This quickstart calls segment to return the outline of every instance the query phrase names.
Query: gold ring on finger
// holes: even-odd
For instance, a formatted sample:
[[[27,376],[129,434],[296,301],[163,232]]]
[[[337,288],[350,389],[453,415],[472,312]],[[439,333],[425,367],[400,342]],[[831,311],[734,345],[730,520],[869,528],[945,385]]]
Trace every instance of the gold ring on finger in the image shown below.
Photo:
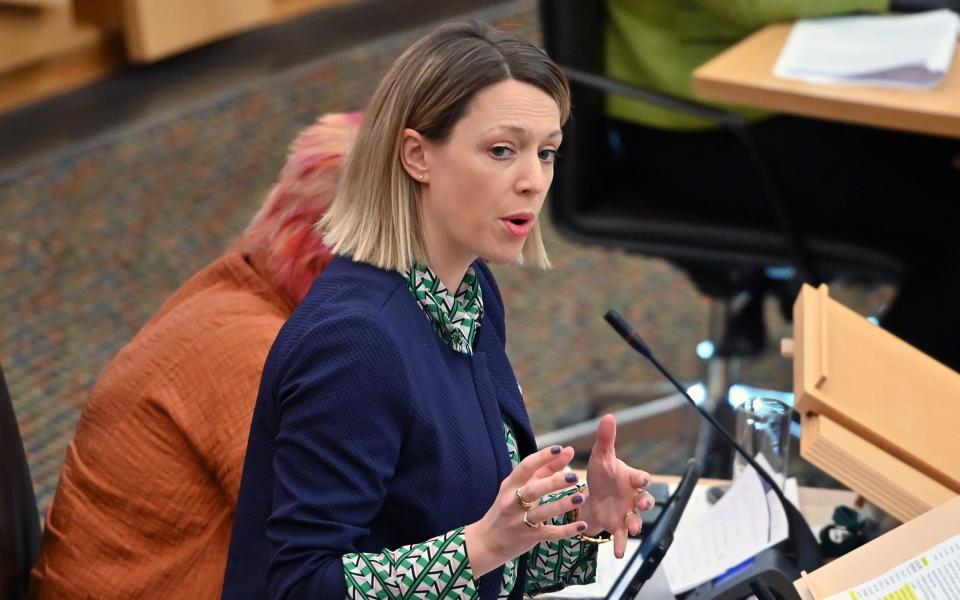
[[[523,523],[528,527],[534,529],[541,527],[542,523],[531,523],[528,519],[528,514],[529,510],[524,512],[523,519]]]
[[[522,487],[518,487],[515,493],[515,497],[516,501],[521,507],[525,509],[529,509],[533,507],[533,503],[525,500],[522,494]]]
[[[605,538],[597,537],[591,537],[584,534],[580,534],[577,538],[583,541],[599,545],[607,543],[613,541],[613,535]]]

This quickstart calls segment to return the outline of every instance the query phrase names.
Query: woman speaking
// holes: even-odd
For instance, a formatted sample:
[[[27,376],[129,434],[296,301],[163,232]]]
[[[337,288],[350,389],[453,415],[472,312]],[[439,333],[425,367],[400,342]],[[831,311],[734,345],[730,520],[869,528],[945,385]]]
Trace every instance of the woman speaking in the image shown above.
[[[652,507],[652,497],[642,492],[650,477],[615,458],[613,417],[602,418],[587,470],[587,486],[565,469],[574,450],[557,446],[537,451],[521,394],[505,352],[504,306],[487,262],[549,266],[538,224],[570,106],[568,84],[556,65],[535,46],[479,23],[445,25],[418,41],[397,59],[376,90],[345,168],[335,201],[317,226],[336,257],[281,330],[266,361],[249,439],[224,587],[224,598],[512,598],[593,580],[597,543],[611,531],[617,556],[622,558],[628,532],[639,531],[639,511]]]

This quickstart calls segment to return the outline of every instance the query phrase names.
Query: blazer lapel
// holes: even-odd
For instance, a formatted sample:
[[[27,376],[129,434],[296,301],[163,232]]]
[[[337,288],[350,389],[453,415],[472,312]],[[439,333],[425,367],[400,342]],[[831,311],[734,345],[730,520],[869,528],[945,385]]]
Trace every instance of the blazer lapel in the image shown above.
[[[505,356],[502,352],[491,355],[477,349],[474,354],[474,369],[482,368],[485,378],[491,386],[495,404],[498,408],[498,419],[502,422],[502,415],[506,415],[511,421],[521,457],[526,456],[536,451],[536,445],[531,426],[516,379]],[[500,434],[502,436],[502,423]]]
[[[526,456],[536,451],[536,444],[532,429],[519,388],[511,369],[509,381],[514,385],[502,385],[499,373],[491,371],[491,375],[497,388],[500,410],[512,420],[519,449],[521,456]]]
[[[498,475],[500,480],[506,478],[513,469],[507,453],[502,419],[496,385],[490,376],[485,353],[475,351],[470,362],[472,370],[477,397],[481,407],[487,432],[492,446],[497,468]]]

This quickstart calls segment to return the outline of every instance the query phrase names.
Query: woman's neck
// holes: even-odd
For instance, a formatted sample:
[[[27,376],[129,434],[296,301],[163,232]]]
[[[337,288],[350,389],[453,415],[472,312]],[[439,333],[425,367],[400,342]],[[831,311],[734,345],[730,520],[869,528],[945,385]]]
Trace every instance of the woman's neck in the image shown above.
[[[430,269],[440,280],[449,291],[455,293],[469,268],[476,257],[468,256],[463,252],[459,252],[454,244],[444,243],[443,239],[436,235],[429,227],[425,227],[423,239],[426,264]]]
[[[427,265],[430,269],[440,280],[447,289],[452,293],[456,293],[471,263],[465,263],[461,262],[454,264],[448,264],[443,261],[434,261],[428,259]]]

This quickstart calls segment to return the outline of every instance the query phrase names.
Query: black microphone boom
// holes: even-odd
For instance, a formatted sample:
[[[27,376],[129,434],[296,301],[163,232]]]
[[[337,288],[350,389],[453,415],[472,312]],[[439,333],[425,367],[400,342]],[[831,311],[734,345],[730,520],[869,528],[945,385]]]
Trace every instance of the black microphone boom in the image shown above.
[[[651,364],[673,384],[676,388],[712,426],[746,461],[772,490],[784,508],[789,526],[789,543],[792,547],[794,557],[800,569],[810,571],[820,566],[821,559],[819,545],[808,525],[799,511],[784,495],[780,487],[765,469],[760,466],[755,460],[723,427],[717,420],[697,403],[677,380],[654,356],[648,345],[636,331],[632,329],[616,311],[611,309],[604,316],[605,320],[639,353],[649,360]]]
[[[683,386],[662,365],[654,356],[646,343],[635,330],[630,327],[617,312],[611,309],[604,316],[605,320],[636,350],[651,362],[684,396],[698,411],[746,460],[750,466],[754,468],[762,479],[775,490],[779,490],[779,486],[774,481],[767,471],[760,466],[725,429],[712,415],[695,402]]]

